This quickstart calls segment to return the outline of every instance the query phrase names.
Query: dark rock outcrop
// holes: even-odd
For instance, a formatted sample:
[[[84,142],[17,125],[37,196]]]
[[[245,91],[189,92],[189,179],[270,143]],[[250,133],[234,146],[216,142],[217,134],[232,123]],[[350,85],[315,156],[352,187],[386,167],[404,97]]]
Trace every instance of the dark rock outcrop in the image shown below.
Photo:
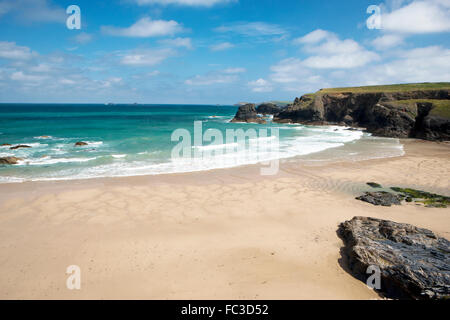
[[[31,146],[25,145],[18,145],[11,147],[10,150],[14,150],[22,148],[31,148]]]
[[[8,146],[11,146],[11,144],[5,143],[0,145],[2,147]]]
[[[297,123],[319,125],[335,124],[366,128],[368,132],[379,136],[403,138],[414,137],[430,140],[450,140],[450,119],[443,116],[432,115],[432,111],[434,107],[432,103],[424,103],[418,102],[408,106],[396,102],[422,99],[435,100],[450,100],[450,90],[424,90],[422,91],[355,93],[349,92],[333,93],[319,92],[315,94],[306,95],[295,99],[294,104],[284,109],[274,117],[274,122],[285,123]]]
[[[450,242],[435,235],[432,231],[405,224],[365,217],[356,217],[339,225],[338,233],[343,240],[345,245],[342,252],[347,261],[350,271],[359,279],[365,281],[369,277],[366,273],[369,266],[377,266],[381,273],[381,292],[386,296],[392,298],[427,299],[450,299]]]
[[[254,104],[247,104],[240,107],[239,108],[237,113],[233,120],[231,122],[235,123],[238,122],[257,123],[261,123],[261,124],[265,123],[265,121],[259,117]]]
[[[76,142],[74,146],[78,147],[81,146],[86,146],[89,144],[85,142],[83,142],[79,141],[81,142]]]
[[[403,198],[397,195],[387,192],[382,191],[380,192],[367,192],[363,195],[355,199],[363,201],[378,206],[384,206],[401,205],[401,202]]]
[[[269,115],[275,115],[281,112],[282,108],[273,103],[262,103],[264,104],[260,104],[256,109],[256,110],[258,114]]]
[[[11,165],[17,164],[20,160],[22,160],[21,158],[13,157],[3,157],[5,158],[0,158],[0,164],[4,164]]]

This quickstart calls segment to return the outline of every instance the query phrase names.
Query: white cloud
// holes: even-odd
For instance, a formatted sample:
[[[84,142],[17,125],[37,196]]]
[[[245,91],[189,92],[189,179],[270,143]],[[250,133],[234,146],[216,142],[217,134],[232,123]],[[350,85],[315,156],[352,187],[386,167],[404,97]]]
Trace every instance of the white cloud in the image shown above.
[[[235,46],[231,43],[227,42],[222,42],[224,43],[221,43],[210,46],[210,50],[213,51],[222,51],[233,48]]]
[[[384,35],[376,38],[372,41],[372,45],[377,49],[379,50],[383,50],[388,49],[393,47],[397,47],[403,44],[404,40],[402,36],[395,34],[386,34]]]
[[[18,71],[11,74],[11,79],[15,81],[24,82],[39,82],[44,80],[48,77],[44,76],[38,75],[25,74],[25,73],[21,71]]]
[[[30,71],[38,73],[48,73],[52,71],[54,69],[49,64],[45,63],[41,63],[36,66],[31,66],[29,69]]]
[[[109,88],[115,85],[120,84],[124,81],[123,80],[121,77],[112,77],[105,80],[101,81],[101,87],[105,88]]]
[[[75,85],[77,82],[71,79],[63,78],[59,80],[59,83],[63,85]]]
[[[74,39],[77,43],[84,44],[91,42],[93,40],[93,36],[90,34],[83,32],[80,33],[74,37]]]
[[[273,90],[273,88],[270,82],[264,79],[260,78],[260,79],[253,81],[249,82],[248,84],[252,89],[253,92],[259,92],[257,93],[268,92],[272,92]]]
[[[439,46],[429,46],[431,47],[418,48],[402,51],[397,54],[394,60],[372,66],[363,72],[356,75],[360,82],[371,84],[395,83],[416,82],[431,82],[448,81],[450,78],[450,50]]]
[[[270,68],[272,72],[271,77],[271,81],[280,85],[284,91],[297,92],[312,92],[323,86],[327,86],[327,75],[330,71],[320,70],[313,70],[306,67],[305,66],[302,60],[295,58],[289,58],[283,60]],[[324,78],[318,72],[326,73]]]
[[[149,5],[153,4],[170,5],[172,4],[185,6],[204,7],[211,7],[218,4],[224,3],[237,2],[237,0],[135,0],[137,4],[142,5]]]
[[[281,87],[281,90],[297,92],[299,94],[310,92],[314,92],[321,88],[328,87],[337,87],[371,85],[391,84],[398,83],[433,82],[441,82],[450,80],[450,50],[439,46],[431,46],[427,47],[406,50],[398,50],[389,52],[389,61],[379,60],[370,64],[350,69],[318,69],[310,68],[300,58],[293,58],[285,59],[276,64],[271,67],[272,72],[270,77],[273,83]]]
[[[302,37],[294,40],[294,43],[303,45],[303,50],[306,52],[316,54],[303,60],[301,64],[305,67],[317,69],[343,69],[360,67],[378,59],[379,58],[377,54],[367,50],[354,40],[350,39],[341,40],[336,34],[326,31],[318,29]]]
[[[404,1],[397,3],[392,11],[388,12],[382,14],[382,29],[386,31],[409,34],[421,34],[441,32],[446,32],[450,31],[450,1],[446,0],[418,0],[408,3],[403,7]]]
[[[35,53],[30,50],[30,48],[23,46],[19,46],[15,44],[17,43],[11,42],[0,42],[0,58],[18,60],[27,60],[31,58],[36,55]]]
[[[152,20],[148,17],[144,17],[131,26],[127,28],[121,28],[110,26],[102,26],[101,31],[107,34],[116,36],[133,37],[139,37],[141,38],[171,35],[180,32],[183,30],[182,26],[177,22],[173,20],[168,21],[162,20]]]
[[[222,26],[215,29],[216,32],[226,33],[229,32],[240,34],[246,36],[277,36],[286,34],[286,31],[278,25],[270,24],[262,22],[252,22],[248,23],[240,23],[226,26]]]
[[[5,15],[12,15],[17,20],[25,24],[37,22],[49,22],[64,23],[67,18],[67,16],[64,9],[58,6],[52,5],[46,0],[4,0],[0,2],[0,16]]]
[[[170,56],[174,54],[174,51],[170,49],[144,49],[140,50],[137,50],[123,54],[121,59],[121,63],[125,65],[134,66],[151,66],[156,65],[162,62]]]
[[[320,29],[318,29],[300,38],[294,39],[294,44],[312,44],[317,43],[327,38],[329,38],[335,36],[331,33],[327,31]]]
[[[193,48],[192,41],[190,38],[182,38],[178,37],[180,38],[168,39],[160,40],[159,43],[175,47],[184,47],[188,49],[192,49]]]

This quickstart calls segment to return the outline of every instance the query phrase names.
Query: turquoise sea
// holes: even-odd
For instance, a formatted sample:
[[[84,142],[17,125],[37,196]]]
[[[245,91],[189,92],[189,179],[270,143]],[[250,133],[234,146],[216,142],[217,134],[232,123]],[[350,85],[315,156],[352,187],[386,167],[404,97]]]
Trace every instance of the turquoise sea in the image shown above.
[[[314,161],[320,161],[335,157],[340,158],[357,159],[397,156],[403,153],[402,147],[397,139],[375,138],[359,131],[351,131],[341,127],[315,127],[299,125],[283,125],[270,122],[266,125],[230,123],[238,107],[228,106],[185,105],[100,105],[50,104],[0,104],[0,144],[25,144],[32,148],[11,150],[9,146],[0,146],[0,157],[14,156],[24,159],[16,165],[0,165],[0,183],[20,182],[34,180],[51,180],[82,179],[102,177],[146,175],[197,171],[237,166],[281,158],[301,157]],[[270,128],[277,129],[279,133],[279,147],[278,151],[254,148],[250,150],[251,142],[245,155],[231,143],[204,142],[191,147],[203,152],[200,158],[181,160],[172,158],[172,150],[180,141],[172,141],[171,136],[176,129],[186,129],[193,135],[195,121],[202,121],[203,134],[210,129],[220,130],[225,138],[226,129],[261,129]],[[269,137],[259,136],[249,139],[258,145],[267,145],[271,140],[269,129]],[[73,145],[79,141],[87,142],[88,146],[78,147]]]

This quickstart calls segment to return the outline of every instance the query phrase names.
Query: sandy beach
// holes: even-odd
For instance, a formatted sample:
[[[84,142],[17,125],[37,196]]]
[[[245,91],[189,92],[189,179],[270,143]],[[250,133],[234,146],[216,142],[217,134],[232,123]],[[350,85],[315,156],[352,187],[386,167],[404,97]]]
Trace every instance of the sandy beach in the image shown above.
[[[354,199],[369,188],[365,182],[373,181],[389,186],[410,187],[450,195],[450,144],[404,140],[406,156],[354,162],[317,163],[290,159],[283,161],[278,176],[261,177],[259,165],[186,174],[49,182],[31,182],[0,185],[0,299],[380,299],[379,295],[348,273],[339,252],[343,244],[336,233],[339,223],[357,216],[367,216],[408,223],[431,230],[450,240],[450,209],[433,209],[411,204],[389,207],[377,207]],[[66,267],[77,264],[81,269],[81,290],[67,290],[66,285]]]

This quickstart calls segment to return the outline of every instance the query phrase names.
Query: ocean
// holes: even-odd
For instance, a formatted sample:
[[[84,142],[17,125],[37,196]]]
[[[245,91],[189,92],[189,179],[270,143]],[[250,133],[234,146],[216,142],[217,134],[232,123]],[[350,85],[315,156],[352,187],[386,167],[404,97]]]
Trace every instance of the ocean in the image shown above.
[[[0,144],[27,145],[31,147],[11,150],[9,145],[0,147],[0,157],[18,157],[23,159],[16,165],[0,165],[0,183],[49,180],[86,179],[90,178],[147,175],[201,171],[257,163],[271,160],[298,157],[310,161],[323,161],[333,159],[359,160],[403,155],[403,148],[398,139],[378,138],[359,131],[352,131],[342,127],[329,126],[321,127],[272,123],[269,119],[267,124],[230,123],[238,108],[231,106],[185,105],[140,105],[56,104],[0,104]],[[173,158],[173,150],[184,141],[172,138],[177,129],[191,134],[192,153],[196,158]],[[236,143],[226,142],[227,130],[253,130],[259,134],[250,138],[245,150],[238,148]],[[214,130],[223,134],[224,141],[215,140],[194,142],[194,122],[201,125],[203,135]],[[270,135],[278,132],[278,146],[276,152],[270,148],[251,148],[255,145],[267,147],[275,138]],[[80,141],[87,142],[86,146],[76,147],[75,143]],[[265,130],[269,133],[266,137],[260,133]]]

